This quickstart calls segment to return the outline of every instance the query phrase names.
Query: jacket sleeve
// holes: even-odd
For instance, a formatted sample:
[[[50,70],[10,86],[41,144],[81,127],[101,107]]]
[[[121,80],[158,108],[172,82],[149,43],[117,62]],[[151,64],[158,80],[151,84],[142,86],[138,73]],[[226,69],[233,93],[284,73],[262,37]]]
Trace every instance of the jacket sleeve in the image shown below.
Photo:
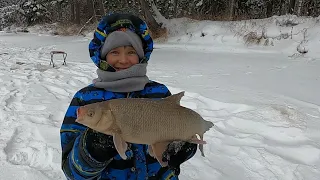
[[[60,131],[60,136],[62,152],[62,169],[67,179],[91,179],[101,175],[101,171],[106,167],[108,163],[107,161],[101,162],[93,158],[89,153],[86,147],[86,139],[88,131],[88,128],[82,125],[75,122],[76,116],[76,112],[77,108],[81,105],[81,95],[78,91],[73,98],[68,108],[63,121]]]

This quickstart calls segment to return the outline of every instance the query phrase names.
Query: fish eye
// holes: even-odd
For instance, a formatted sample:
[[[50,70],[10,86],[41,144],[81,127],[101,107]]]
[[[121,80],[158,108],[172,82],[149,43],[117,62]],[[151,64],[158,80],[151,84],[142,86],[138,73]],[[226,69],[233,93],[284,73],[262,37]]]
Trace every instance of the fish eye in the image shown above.
[[[95,111],[89,110],[87,114],[89,117],[93,117],[95,113],[93,112]]]

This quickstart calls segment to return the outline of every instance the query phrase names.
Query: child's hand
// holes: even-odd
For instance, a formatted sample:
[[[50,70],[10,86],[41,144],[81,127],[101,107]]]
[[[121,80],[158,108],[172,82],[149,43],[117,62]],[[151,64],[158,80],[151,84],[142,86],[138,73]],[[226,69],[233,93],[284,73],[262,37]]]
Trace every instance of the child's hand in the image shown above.
[[[180,168],[179,168],[182,163],[189,159],[192,152],[196,151],[197,145],[198,144],[193,144],[188,142],[182,141],[174,141],[169,144],[168,143],[167,149],[163,154],[163,159],[161,159],[165,162],[168,162],[168,165],[170,169],[174,170],[175,174],[177,174],[177,176],[180,172]]]
[[[104,134],[93,130],[89,128],[86,134],[86,147],[89,153],[92,157],[98,161],[104,162],[112,158],[118,154],[117,150],[115,148],[113,141],[113,137],[109,135]]]

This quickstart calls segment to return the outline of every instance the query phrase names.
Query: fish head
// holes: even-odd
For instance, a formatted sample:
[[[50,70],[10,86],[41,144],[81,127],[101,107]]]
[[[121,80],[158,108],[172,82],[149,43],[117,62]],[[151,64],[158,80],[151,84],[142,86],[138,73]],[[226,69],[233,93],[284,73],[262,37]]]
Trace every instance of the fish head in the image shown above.
[[[99,103],[92,103],[94,104],[90,104],[83,106],[79,107],[77,110],[77,117],[76,122],[84,125],[93,129],[96,129],[96,127],[101,119],[103,114],[102,112],[103,110]]]

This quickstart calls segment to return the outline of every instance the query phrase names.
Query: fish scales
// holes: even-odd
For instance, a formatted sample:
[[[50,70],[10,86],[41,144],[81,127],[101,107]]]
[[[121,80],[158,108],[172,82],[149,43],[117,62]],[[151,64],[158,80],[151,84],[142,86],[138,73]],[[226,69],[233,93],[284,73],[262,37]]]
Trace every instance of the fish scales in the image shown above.
[[[197,129],[197,120],[201,120],[201,117],[199,115],[188,109],[173,103],[164,101],[157,101],[145,99],[131,99],[124,102],[120,99],[116,99],[108,102],[109,106],[115,119],[117,124],[121,130],[123,138],[130,141],[135,141],[138,143],[153,143],[158,141],[169,140],[181,139],[186,140],[190,139],[193,135],[200,132],[201,130],[199,125]],[[199,118],[195,120],[194,115]],[[191,113],[194,116],[190,116]],[[142,140],[144,142],[138,142]]]
[[[123,159],[127,158],[125,153],[128,147],[127,142],[141,144],[145,144],[149,145],[149,151],[150,155],[158,160],[162,167],[169,165],[162,161],[162,155],[170,142],[175,141],[187,141],[192,143],[199,144],[199,148],[204,158],[203,145],[207,143],[203,139],[203,134],[215,125],[212,122],[204,120],[198,113],[190,109],[180,105],[180,101],[184,94],[184,92],[179,93],[166,98],[157,100],[144,98],[114,99],[103,102],[95,103],[78,108],[76,122],[87,126],[97,131],[113,136],[113,142],[119,154]],[[199,135],[201,139],[199,139],[194,135]]]

